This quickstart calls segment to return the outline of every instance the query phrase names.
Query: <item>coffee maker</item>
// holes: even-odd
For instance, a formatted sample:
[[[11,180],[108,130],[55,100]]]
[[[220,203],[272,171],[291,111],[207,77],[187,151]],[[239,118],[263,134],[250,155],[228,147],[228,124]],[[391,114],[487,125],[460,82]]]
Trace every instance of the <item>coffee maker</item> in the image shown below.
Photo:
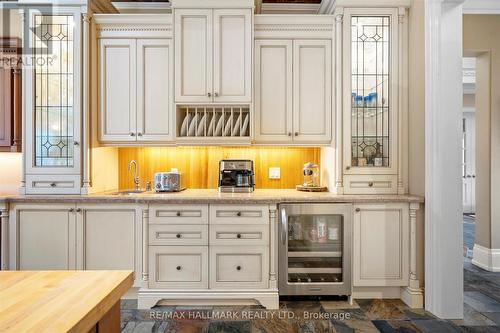
[[[249,160],[221,160],[219,163],[219,173],[218,188],[219,192],[242,193],[249,193],[254,191],[254,176],[253,161]]]

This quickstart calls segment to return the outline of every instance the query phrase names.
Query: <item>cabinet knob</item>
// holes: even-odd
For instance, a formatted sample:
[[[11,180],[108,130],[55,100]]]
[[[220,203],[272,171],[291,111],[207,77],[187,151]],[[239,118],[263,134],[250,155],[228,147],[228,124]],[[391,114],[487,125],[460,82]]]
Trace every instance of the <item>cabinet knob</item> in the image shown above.
[[[177,266],[176,268],[179,272],[182,268],[181,266]]]
[[[297,132],[295,132],[294,135],[297,136],[300,134]]]
[[[176,215],[178,217],[182,216],[181,215],[181,212],[177,212]]]
[[[50,183],[51,188],[52,187],[56,187],[56,183],[54,182],[52,183]]]
[[[73,213],[74,211],[73,207],[72,209],[71,207],[69,210],[70,213]]]
[[[214,95],[216,97],[220,96],[219,95],[218,92],[215,92]]]
[[[176,238],[181,238],[181,234],[176,234]]]
[[[237,266],[236,268],[239,272],[242,268],[241,266]]]
[[[141,137],[144,135],[140,132],[138,132],[137,135]]]
[[[236,216],[237,215],[239,217],[243,214],[241,212],[237,212]]]
[[[346,166],[346,170],[350,170],[351,168],[351,166]]]
[[[290,132],[288,132],[288,136],[292,136],[292,133]]]
[[[132,137],[136,136],[135,135],[135,133],[131,132],[130,135]]]
[[[373,187],[374,183],[373,182],[369,182],[368,185],[369,187]]]
[[[240,239],[241,238],[241,234],[237,234],[237,238]]]
[[[77,212],[79,213],[83,210],[81,208],[77,208],[76,211]]]
[[[79,146],[79,142],[78,141],[74,141],[74,146]]]
[[[208,97],[212,97],[212,95],[210,92],[208,93],[207,94]]]
[[[355,210],[356,212],[360,212],[362,210],[360,208],[356,208]]]

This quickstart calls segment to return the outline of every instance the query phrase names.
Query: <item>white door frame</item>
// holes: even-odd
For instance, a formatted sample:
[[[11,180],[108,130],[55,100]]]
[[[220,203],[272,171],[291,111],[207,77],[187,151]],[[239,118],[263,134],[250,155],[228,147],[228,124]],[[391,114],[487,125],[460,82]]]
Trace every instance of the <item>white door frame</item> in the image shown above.
[[[462,224],[457,222],[462,219],[462,182],[460,166],[461,162],[462,112],[462,0],[427,0],[425,8],[425,124],[425,195],[426,199],[425,210],[425,308],[440,318],[454,319],[463,317],[463,299]]]

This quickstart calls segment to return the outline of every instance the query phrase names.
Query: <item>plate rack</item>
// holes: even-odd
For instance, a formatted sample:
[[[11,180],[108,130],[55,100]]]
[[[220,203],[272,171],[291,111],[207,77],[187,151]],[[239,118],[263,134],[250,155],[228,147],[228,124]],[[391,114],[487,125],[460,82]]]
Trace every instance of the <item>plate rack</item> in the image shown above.
[[[211,107],[195,106],[178,106],[177,111],[177,137],[183,139],[194,140],[202,138],[207,139],[214,138],[218,139],[227,138],[236,139],[240,141],[239,139],[250,140],[250,110],[248,106],[230,106],[215,106]]]

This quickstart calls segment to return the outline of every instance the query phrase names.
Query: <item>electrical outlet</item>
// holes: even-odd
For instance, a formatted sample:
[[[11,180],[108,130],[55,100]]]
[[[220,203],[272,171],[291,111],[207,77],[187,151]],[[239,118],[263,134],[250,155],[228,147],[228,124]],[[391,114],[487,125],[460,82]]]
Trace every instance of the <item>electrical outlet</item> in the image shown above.
[[[269,170],[269,179],[280,179],[280,168],[278,167],[270,167]]]

